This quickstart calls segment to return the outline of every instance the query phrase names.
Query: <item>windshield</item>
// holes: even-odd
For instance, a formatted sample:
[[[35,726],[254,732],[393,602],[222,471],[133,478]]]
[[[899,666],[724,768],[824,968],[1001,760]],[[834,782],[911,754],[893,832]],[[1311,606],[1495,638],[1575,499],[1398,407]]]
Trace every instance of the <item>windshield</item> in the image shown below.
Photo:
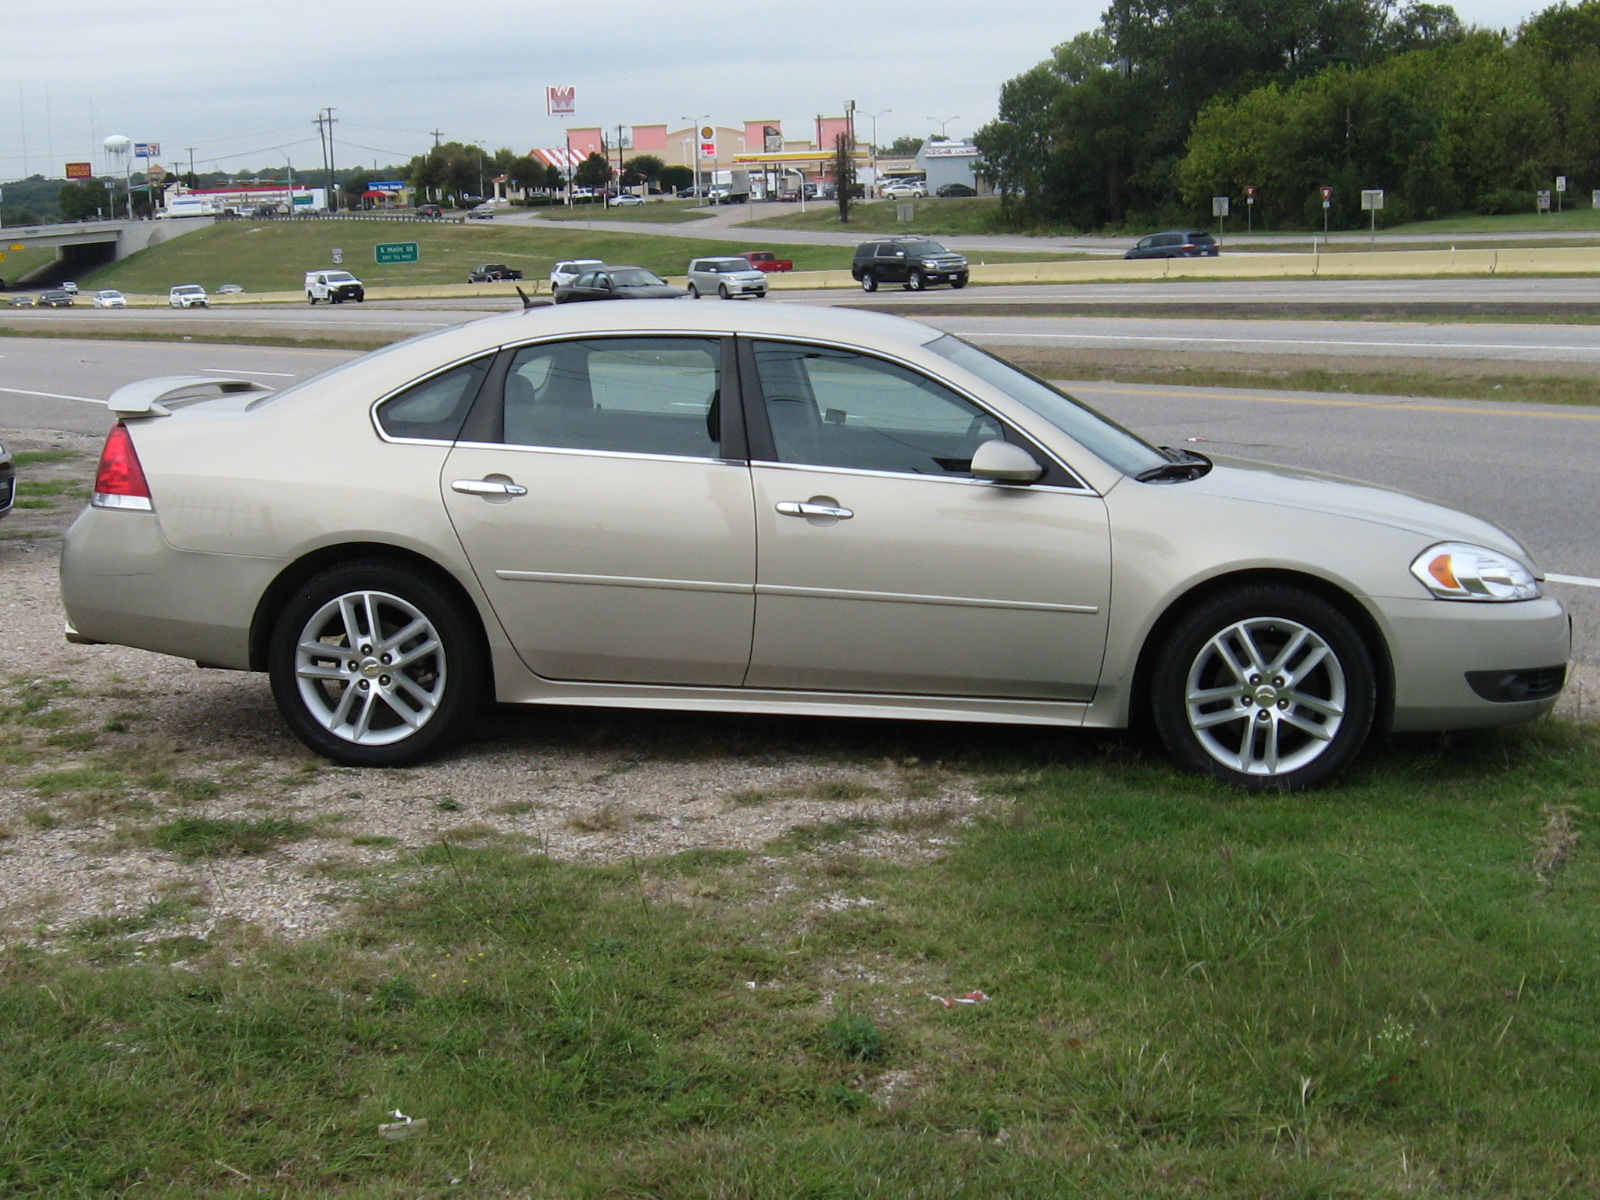
[[[627,268],[621,269],[611,268],[611,276],[615,284],[625,286],[658,285],[663,284],[663,280],[643,268]]]
[[[1170,464],[1170,458],[1134,434],[1099,413],[1034,376],[949,334],[931,342],[927,348],[985,380],[1045,419],[1117,470],[1133,476]]]

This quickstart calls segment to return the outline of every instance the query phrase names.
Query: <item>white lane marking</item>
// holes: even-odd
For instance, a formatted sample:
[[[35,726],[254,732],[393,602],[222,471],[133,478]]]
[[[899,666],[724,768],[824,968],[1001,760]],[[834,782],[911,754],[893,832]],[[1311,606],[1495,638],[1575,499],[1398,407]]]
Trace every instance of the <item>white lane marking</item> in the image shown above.
[[[60,399],[105,405],[105,399],[98,397],[86,397],[4,387],[0,387],[0,392],[34,397]]]
[[[1533,344],[1454,343],[1440,342],[1365,341],[1351,339],[1261,338],[1232,338],[1165,335],[1140,335],[1105,333],[1006,333],[983,330],[948,330],[954,334],[977,339],[1034,340],[1038,339],[1119,342],[1144,342],[1235,345],[1352,347],[1441,350],[1517,351],[1565,354],[1600,354],[1600,346],[1545,346]]]
[[[1557,583],[1585,587],[1600,588],[1600,579],[1549,573],[1545,577],[1547,582]]]

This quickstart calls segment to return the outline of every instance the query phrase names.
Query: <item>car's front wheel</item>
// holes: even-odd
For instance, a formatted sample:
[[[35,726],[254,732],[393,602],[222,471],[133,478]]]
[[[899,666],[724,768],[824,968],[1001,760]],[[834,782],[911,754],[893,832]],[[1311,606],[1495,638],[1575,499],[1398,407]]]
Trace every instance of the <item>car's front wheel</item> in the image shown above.
[[[314,307],[317,302],[317,299],[314,294],[308,292],[307,295],[308,304]]]
[[[343,765],[388,767],[412,763],[448,745],[461,735],[483,698],[487,669],[474,619],[462,602],[433,580],[385,559],[364,559],[325,570],[299,587],[276,621],[269,646],[268,667],[274,699],[290,729],[312,750]]]
[[[963,275],[961,276],[956,276],[951,279],[951,285],[953,289],[962,289],[968,284],[968,277]]]
[[[878,281],[876,276],[873,272],[869,271],[863,274],[860,281],[862,287],[865,292],[871,293],[876,291],[878,286]]]
[[[727,300],[731,298],[729,290],[726,284],[720,284],[718,290],[720,298],[724,300]]]
[[[1324,784],[1349,765],[1366,743],[1376,717],[1377,691],[1372,655],[1353,623],[1337,607],[1317,595],[1289,586],[1260,585],[1222,593],[1204,602],[1180,621],[1161,650],[1151,680],[1151,709],[1161,740],[1179,765],[1253,791],[1298,790]]]

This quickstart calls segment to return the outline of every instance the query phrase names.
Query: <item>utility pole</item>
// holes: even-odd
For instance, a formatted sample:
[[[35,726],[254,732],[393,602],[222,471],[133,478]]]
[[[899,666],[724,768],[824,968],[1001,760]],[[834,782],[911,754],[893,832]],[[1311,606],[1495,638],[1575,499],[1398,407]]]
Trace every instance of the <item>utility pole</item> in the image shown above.
[[[334,145],[333,126],[336,120],[333,116],[334,109],[329,106],[326,110],[328,130],[327,139],[328,163],[328,189],[330,200],[330,206],[333,211],[338,211],[339,205],[338,194],[335,179],[336,171],[334,151]]]
[[[321,152],[321,160],[324,171],[327,169],[328,157],[325,121],[323,114],[320,109],[313,123],[318,127],[319,135],[319,145]],[[291,215],[293,215],[293,201],[291,195]]]
[[[430,131],[431,135],[434,138],[436,150],[440,145],[440,140],[442,136],[442,131],[435,129],[434,131]]]

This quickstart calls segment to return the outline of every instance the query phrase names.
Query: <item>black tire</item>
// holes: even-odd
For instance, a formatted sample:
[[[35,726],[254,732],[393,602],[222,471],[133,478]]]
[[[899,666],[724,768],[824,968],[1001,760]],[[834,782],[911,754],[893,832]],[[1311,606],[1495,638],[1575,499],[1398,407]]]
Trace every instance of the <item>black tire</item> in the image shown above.
[[[299,586],[276,620],[268,647],[268,668],[274,699],[290,730],[312,750],[344,766],[401,767],[434,754],[457,740],[478,711],[487,689],[487,664],[475,615],[445,587],[415,570],[387,559],[369,558],[324,570]]]
[[[700,294],[696,286],[692,281],[688,285],[687,290],[689,294],[689,298],[697,300],[700,298]]]
[[[307,296],[308,302],[311,306],[315,306],[317,302],[316,297],[308,292]]]
[[[951,287],[958,290],[964,288],[968,282],[968,276],[956,276],[951,279]]]
[[[878,287],[878,281],[876,276],[872,271],[867,271],[862,276],[860,281],[862,287],[865,292],[871,293],[876,291]]]
[[[906,284],[906,288],[913,291],[921,291],[926,289],[927,285],[926,278],[921,271],[913,270],[909,276]]]
[[[1151,715],[1165,748],[1182,767],[1252,791],[1297,791],[1325,784],[1349,765],[1364,747],[1376,720],[1377,686],[1371,653],[1353,623],[1341,611],[1317,595],[1290,586],[1260,585],[1220,594],[1205,601],[1178,622],[1160,651],[1151,679]]]
[[[731,298],[729,291],[726,284],[719,284],[718,290],[720,299],[727,300]]]

